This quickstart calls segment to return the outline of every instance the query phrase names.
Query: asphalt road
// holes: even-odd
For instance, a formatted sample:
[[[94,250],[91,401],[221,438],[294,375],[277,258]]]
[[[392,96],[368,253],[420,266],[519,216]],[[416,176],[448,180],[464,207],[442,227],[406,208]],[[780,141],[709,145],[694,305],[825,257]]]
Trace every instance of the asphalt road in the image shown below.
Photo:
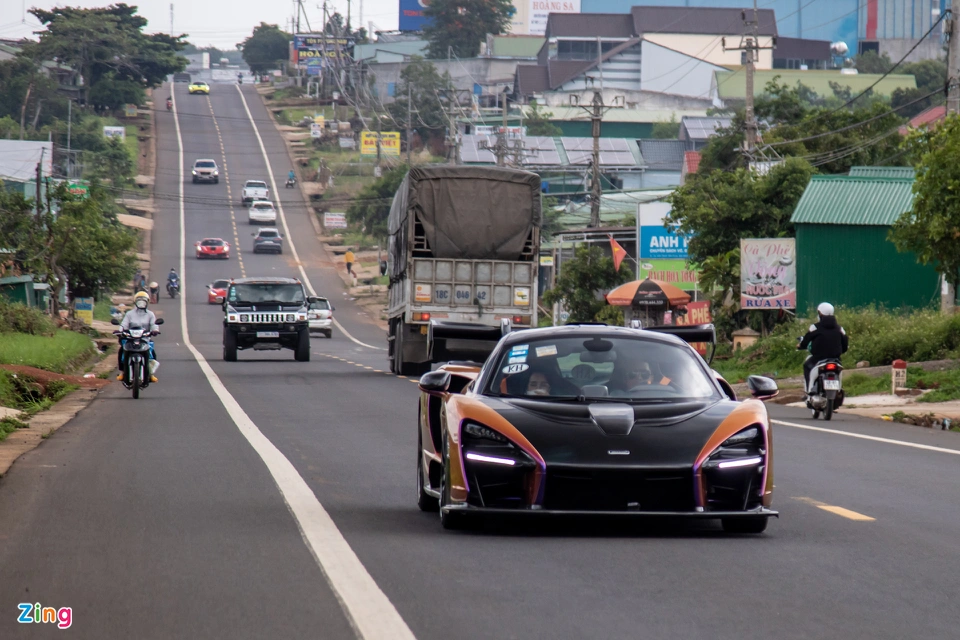
[[[210,99],[175,89],[186,174],[195,158],[212,157],[224,168],[220,185],[183,185],[186,258],[183,298],[155,305],[167,321],[158,342],[161,381],[136,402],[118,385],[112,385],[86,411],[17,463],[0,483],[0,639],[54,636],[56,626],[16,624],[18,602],[73,608],[71,635],[83,638],[351,638],[356,626],[395,611],[416,638],[957,638],[960,624],[957,530],[960,526],[960,439],[957,435],[839,415],[830,423],[810,421],[805,412],[773,405],[777,520],[759,537],[726,537],[715,524],[653,524],[583,521],[526,525],[500,521],[470,532],[443,532],[436,515],[418,512],[414,496],[416,389],[411,380],[389,375],[384,351],[363,346],[335,329],[333,339],[314,338],[311,363],[294,362],[291,351],[243,353],[235,364],[221,361],[220,308],[206,304],[206,282],[241,273],[256,275],[307,276],[316,291],[333,299],[337,318],[357,341],[382,348],[384,334],[342,295],[342,285],[316,240],[299,195],[281,186],[291,162],[253,87],[241,87],[260,133],[304,272],[291,255],[254,255],[239,192],[244,180],[268,178],[264,154],[235,85],[214,85]],[[159,112],[158,203],[152,260],[156,274],[180,263],[179,147],[172,113]],[[238,241],[239,255],[224,263],[192,260],[192,242],[208,235]],[[184,306],[190,341],[210,366],[206,373],[185,343],[180,305]],[[307,516],[314,495],[336,528]],[[297,478],[313,493],[309,501],[290,497]],[[350,585],[372,585],[374,590],[351,592]],[[285,459],[293,473],[276,472]],[[380,593],[388,608],[374,606]],[[223,383],[219,396],[210,379]]]

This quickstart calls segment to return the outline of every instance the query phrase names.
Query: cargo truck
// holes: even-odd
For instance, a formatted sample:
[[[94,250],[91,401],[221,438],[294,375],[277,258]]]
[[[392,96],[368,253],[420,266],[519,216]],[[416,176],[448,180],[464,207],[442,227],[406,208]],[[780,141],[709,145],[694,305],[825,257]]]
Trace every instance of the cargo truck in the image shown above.
[[[388,220],[388,259],[381,269],[389,276],[388,319],[388,349],[392,372],[403,375],[418,375],[430,369],[432,363],[458,359],[484,360],[506,330],[537,326],[537,275],[541,219],[540,177],[533,173],[508,168],[441,165],[411,168],[394,197]]]

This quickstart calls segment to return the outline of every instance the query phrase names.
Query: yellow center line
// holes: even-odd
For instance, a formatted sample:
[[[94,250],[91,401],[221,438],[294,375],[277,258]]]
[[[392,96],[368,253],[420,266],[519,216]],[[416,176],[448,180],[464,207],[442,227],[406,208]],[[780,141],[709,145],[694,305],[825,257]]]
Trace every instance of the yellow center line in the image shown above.
[[[794,497],[793,499],[797,500],[833,514],[855,521],[870,522],[875,520],[875,518],[841,507],[831,505],[806,497]]]
[[[242,277],[246,277],[245,266],[243,261],[233,201],[229,178],[228,165],[225,153],[225,149],[218,122],[215,115],[210,98],[207,95],[207,102],[213,121],[218,138],[223,166],[224,177],[228,198],[228,203],[231,219],[231,224],[234,236],[234,248],[237,258],[240,271]]]

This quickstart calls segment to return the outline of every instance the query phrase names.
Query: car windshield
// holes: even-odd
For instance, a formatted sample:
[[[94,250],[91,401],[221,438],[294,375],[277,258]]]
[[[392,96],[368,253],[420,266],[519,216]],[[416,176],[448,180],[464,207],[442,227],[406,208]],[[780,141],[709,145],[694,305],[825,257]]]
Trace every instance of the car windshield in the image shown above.
[[[278,232],[274,230],[261,230],[259,234],[259,238],[274,238],[278,237]]]
[[[217,166],[214,161],[209,160],[207,161],[197,161],[195,164],[196,167],[203,168],[212,168]]]
[[[248,188],[256,188],[265,189],[267,185],[263,182],[259,181],[248,181],[245,186]]]
[[[225,289],[229,284],[229,280],[217,280],[212,283],[211,288],[216,289]]]
[[[202,81],[197,81],[193,84],[195,84],[195,86],[206,86],[206,83]]]
[[[330,310],[331,308],[329,301],[325,299],[321,299],[314,302],[310,303],[309,308],[311,310]]]
[[[216,246],[224,246],[224,241],[220,239],[204,239],[201,243],[202,246],[209,246],[213,247]]]
[[[230,302],[247,303],[263,303],[268,302],[290,304],[303,303],[305,298],[302,286],[298,284],[235,284],[230,289],[228,298]]]
[[[274,210],[272,203],[260,201],[253,204],[253,208],[258,209]]]
[[[662,402],[719,397],[716,387],[696,355],[684,346],[640,338],[583,336],[536,339],[513,345],[500,356],[487,393],[494,396],[544,398],[616,398],[640,402],[645,401]]]

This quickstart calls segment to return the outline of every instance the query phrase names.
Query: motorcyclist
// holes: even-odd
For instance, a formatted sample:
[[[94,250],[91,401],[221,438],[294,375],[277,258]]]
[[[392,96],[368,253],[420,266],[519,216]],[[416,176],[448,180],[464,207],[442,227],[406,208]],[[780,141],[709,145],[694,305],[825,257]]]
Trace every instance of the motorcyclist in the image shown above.
[[[155,303],[159,302],[159,284],[153,280],[149,285],[150,302]]]
[[[172,99],[168,97],[166,101],[166,106],[167,110],[171,110],[172,106]]]
[[[810,348],[810,355],[805,361],[803,367],[805,384],[807,393],[811,392],[814,382],[810,380],[812,372],[818,363],[828,359],[838,359],[848,350],[849,340],[844,330],[835,317],[835,310],[832,304],[824,302],[819,305],[817,309],[819,321],[811,325],[806,334],[799,343],[797,348],[801,350]]]
[[[167,286],[174,285],[179,285],[179,277],[177,273],[172,267],[168,273],[167,280]]]
[[[290,184],[295,183],[296,179],[295,173],[293,169],[289,170],[288,175],[287,182]]]
[[[149,301],[149,294],[141,291],[134,296],[134,308],[127,312],[120,324],[121,330],[140,329],[151,332],[159,332],[155,314],[148,309]],[[155,383],[159,380],[154,374],[159,367],[154,344],[151,340],[149,367],[151,376],[151,382]],[[118,366],[121,372],[117,377],[117,381],[122,381],[124,376],[123,347],[123,340],[121,340],[121,347],[118,354]]]

